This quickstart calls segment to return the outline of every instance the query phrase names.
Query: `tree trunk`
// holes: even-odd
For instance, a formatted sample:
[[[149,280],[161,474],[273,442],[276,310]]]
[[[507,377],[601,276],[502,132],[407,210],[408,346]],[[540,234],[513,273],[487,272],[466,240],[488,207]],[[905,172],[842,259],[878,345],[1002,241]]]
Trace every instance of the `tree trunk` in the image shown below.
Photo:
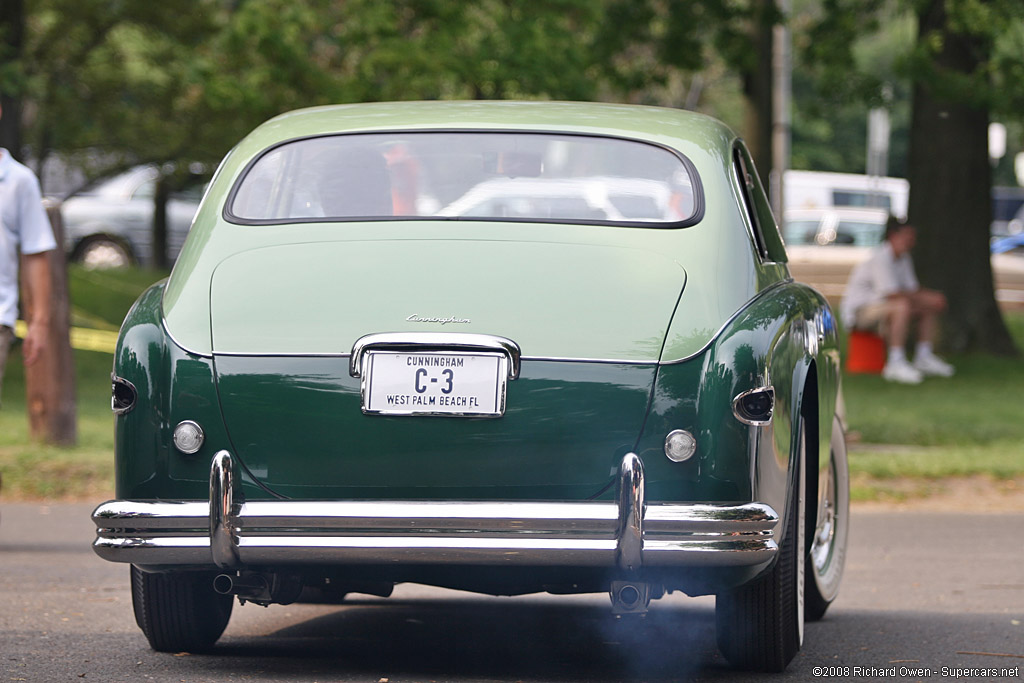
[[[764,186],[769,188],[769,175],[772,168],[773,96],[773,75],[772,68],[774,19],[776,15],[775,0],[758,0],[754,23],[751,29],[751,48],[755,56],[752,69],[743,74],[743,90],[748,104],[744,138]]]
[[[168,202],[171,193],[172,177],[162,171],[157,180],[155,188],[152,245],[152,266],[158,269],[165,269],[169,267],[168,250],[168,214],[167,210]]]
[[[914,256],[921,285],[943,291],[950,305],[943,321],[941,347],[957,352],[980,351],[1001,354],[1017,354],[995,299],[989,244],[991,216],[991,169],[988,157],[987,133],[989,121],[987,105],[968,101],[964,96],[943,91],[946,74],[977,74],[979,65],[987,58],[991,46],[981,37],[953,33],[949,28],[943,1],[934,0],[920,10],[918,43],[922,45],[937,33],[942,37],[942,47],[935,56],[935,72],[928,77],[918,76],[914,86],[908,174],[910,183],[909,220],[917,228],[918,238]]]
[[[75,371],[70,342],[70,307],[66,259],[63,249],[59,246],[47,254],[51,276],[51,294],[49,335],[41,357],[32,365],[25,368],[26,396],[31,437],[34,441],[63,446],[74,446],[77,440]],[[46,207],[57,244],[63,245],[63,229],[59,205]],[[22,300],[27,319],[31,321],[33,292],[22,284]]]
[[[23,46],[25,25],[23,0],[1,0],[0,5],[0,64],[7,64],[20,61]],[[1,92],[0,97],[0,105],[4,114],[0,119],[0,147],[7,148],[16,159],[22,159],[21,138],[21,102],[19,93]]]

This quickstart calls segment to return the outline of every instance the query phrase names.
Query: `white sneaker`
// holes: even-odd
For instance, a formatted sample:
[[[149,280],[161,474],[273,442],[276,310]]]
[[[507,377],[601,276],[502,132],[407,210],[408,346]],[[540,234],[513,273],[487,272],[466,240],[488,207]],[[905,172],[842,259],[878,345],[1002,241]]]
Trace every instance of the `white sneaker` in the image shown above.
[[[924,375],[938,376],[943,377],[951,377],[955,372],[955,368],[933,354],[918,354],[914,361],[913,365],[918,371]]]
[[[923,374],[906,360],[903,359],[898,361],[891,361],[887,362],[882,372],[883,379],[890,381],[907,384],[920,384],[923,380]]]

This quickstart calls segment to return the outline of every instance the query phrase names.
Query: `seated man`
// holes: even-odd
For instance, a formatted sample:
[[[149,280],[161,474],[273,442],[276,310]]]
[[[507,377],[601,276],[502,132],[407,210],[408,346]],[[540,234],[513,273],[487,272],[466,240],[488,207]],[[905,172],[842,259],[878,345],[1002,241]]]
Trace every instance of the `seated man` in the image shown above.
[[[952,376],[954,368],[934,355],[932,345],[937,328],[938,317],[946,308],[946,298],[941,292],[920,288],[909,252],[917,239],[914,227],[890,217],[886,227],[885,241],[873,250],[869,258],[855,267],[851,274],[841,306],[841,314],[847,329],[872,329],[880,331],[887,340],[889,349],[883,376],[887,380],[913,384],[920,383],[924,375]],[[918,337],[913,365],[909,362],[905,354],[906,343],[912,321],[916,321]]]

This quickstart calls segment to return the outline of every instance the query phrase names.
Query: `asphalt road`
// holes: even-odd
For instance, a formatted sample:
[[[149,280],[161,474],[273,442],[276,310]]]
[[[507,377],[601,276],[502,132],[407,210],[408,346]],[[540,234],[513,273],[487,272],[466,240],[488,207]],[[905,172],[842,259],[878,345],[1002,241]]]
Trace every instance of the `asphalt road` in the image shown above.
[[[126,567],[100,561],[89,548],[93,532],[88,505],[0,505],[0,681],[368,681],[476,681],[777,680],[918,680],[942,678],[952,670],[987,669],[969,680],[1022,680],[1024,665],[1024,514],[978,514],[858,510],[854,512],[849,562],[841,595],[824,621],[808,625],[804,647],[784,675],[767,677],[741,675],[728,669],[714,646],[713,598],[690,599],[676,594],[656,602],[644,620],[613,620],[606,596],[493,598],[414,586],[400,586],[391,598],[358,600],[339,606],[249,606],[238,608],[214,655],[173,655],[152,653],[133,621]]]

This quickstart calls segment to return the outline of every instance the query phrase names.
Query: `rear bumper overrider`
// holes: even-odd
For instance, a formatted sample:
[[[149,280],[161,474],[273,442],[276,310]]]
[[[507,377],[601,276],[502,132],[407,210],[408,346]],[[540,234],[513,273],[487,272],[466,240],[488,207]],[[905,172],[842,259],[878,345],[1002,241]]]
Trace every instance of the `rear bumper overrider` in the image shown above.
[[[751,567],[769,562],[777,551],[777,513],[767,505],[754,503],[740,505],[645,503],[643,468],[638,456],[627,453],[620,467],[617,501],[547,502],[315,501],[242,501],[233,456],[222,450],[212,460],[210,501],[110,501],[99,506],[92,515],[98,531],[93,550],[105,560],[148,566],[206,566],[233,569],[249,566],[327,564],[530,566],[609,567],[633,573],[645,567]]]

